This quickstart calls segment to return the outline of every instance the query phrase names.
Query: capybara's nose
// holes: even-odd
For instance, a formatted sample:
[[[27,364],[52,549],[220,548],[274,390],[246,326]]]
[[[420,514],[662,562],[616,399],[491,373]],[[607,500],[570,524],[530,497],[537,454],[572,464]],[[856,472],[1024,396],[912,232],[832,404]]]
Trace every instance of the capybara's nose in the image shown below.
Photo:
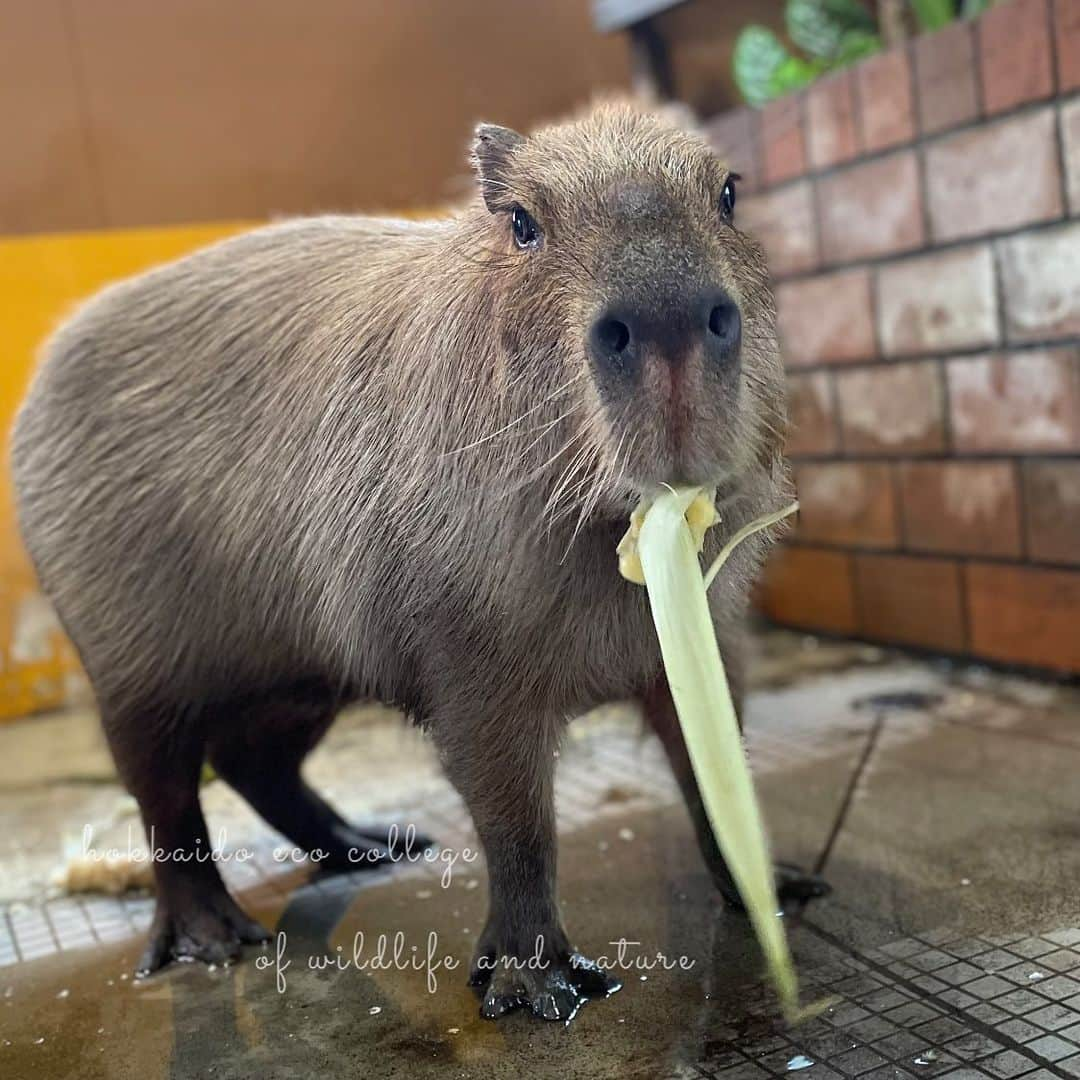
[[[714,290],[697,295],[689,302],[660,302],[647,305],[615,305],[604,310],[592,325],[588,337],[589,350],[594,362],[603,374],[631,377],[639,372],[645,354],[652,354],[672,365],[680,365],[694,349],[702,349],[705,360],[712,365],[727,366],[738,357],[741,334],[741,319],[739,308],[725,292]]]
[[[708,331],[706,347],[708,356],[713,359],[725,364],[737,359],[741,337],[741,315],[738,307],[726,293],[718,293],[709,298]]]
[[[594,322],[588,337],[589,350],[594,360],[602,372],[626,375],[632,375],[637,371],[640,349],[640,326],[636,334],[631,329],[632,317],[624,312],[606,311]]]

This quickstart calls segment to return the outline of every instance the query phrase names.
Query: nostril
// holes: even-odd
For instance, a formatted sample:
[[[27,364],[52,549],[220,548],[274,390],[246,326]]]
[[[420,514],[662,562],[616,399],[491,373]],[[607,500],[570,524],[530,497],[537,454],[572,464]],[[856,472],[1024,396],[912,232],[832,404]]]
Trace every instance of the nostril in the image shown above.
[[[739,337],[741,321],[738,309],[730,300],[724,300],[711,309],[708,325],[710,332],[728,345],[733,344]]]
[[[609,318],[601,320],[597,325],[595,331],[598,342],[607,350],[614,353],[620,353],[624,351],[630,342],[630,332],[626,324],[616,319]]]

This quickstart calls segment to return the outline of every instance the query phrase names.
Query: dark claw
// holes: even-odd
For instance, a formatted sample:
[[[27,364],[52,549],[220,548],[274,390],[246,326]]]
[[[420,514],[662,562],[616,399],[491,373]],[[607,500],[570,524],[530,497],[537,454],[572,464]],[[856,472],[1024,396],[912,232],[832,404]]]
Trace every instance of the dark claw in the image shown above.
[[[787,903],[805,904],[814,899],[825,897],[831,893],[831,886],[822,878],[813,874],[805,873],[797,867],[779,863],[776,868],[778,897],[782,904]]]
[[[488,1019],[496,1019],[519,1008],[528,1009],[537,1019],[570,1022],[587,1001],[611,995],[621,988],[621,982],[606,973],[598,964],[574,952],[564,960],[551,963],[545,969],[517,970],[511,963],[496,962],[491,969],[474,966],[469,984],[487,986],[480,1009],[481,1015]]]
[[[224,966],[240,958],[243,945],[264,943],[270,940],[270,934],[258,923],[247,917],[226,893],[208,903],[178,907],[171,912],[159,897],[147,946],[136,968],[137,977],[145,977],[167,965],[171,961],[200,961],[209,965]]]
[[[792,905],[804,905],[813,900],[829,895],[833,889],[822,877],[807,873],[800,868],[790,864],[780,863],[775,866],[775,873],[777,896],[781,906]],[[727,879],[721,879],[717,883],[728,908],[738,911],[745,911],[745,906],[733,883]]]

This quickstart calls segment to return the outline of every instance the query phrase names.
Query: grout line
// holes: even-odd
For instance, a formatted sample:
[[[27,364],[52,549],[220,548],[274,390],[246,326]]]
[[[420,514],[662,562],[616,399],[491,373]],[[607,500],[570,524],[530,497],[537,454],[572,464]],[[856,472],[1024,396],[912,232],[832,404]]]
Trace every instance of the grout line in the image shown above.
[[[880,291],[880,268],[875,266],[865,268],[869,278],[871,331],[873,342],[874,354],[873,361],[878,362],[887,359],[883,341],[881,313],[882,309]]]
[[[893,515],[897,547],[901,550],[906,550],[909,544],[905,495],[901,474],[906,461],[888,462],[888,476],[892,497]]]
[[[986,109],[985,96],[983,90],[983,54],[981,34],[981,20],[975,20],[968,25],[969,32],[972,48],[972,62],[974,77],[974,84],[976,111],[975,123],[984,123],[996,118],[997,114],[989,114]],[[1023,105],[1034,105],[1040,102],[1024,102]],[[1012,113],[1008,109],[1005,114]]]
[[[1055,146],[1055,154],[1061,199],[1062,211],[1066,218],[1072,217],[1071,206],[1068,162],[1065,147],[1065,109],[1059,105],[1055,109],[1053,138]]]
[[[60,952],[64,950],[60,940],[60,937],[52,921],[50,909],[50,903],[47,902],[38,909],[47,927],[53,942],[55,951]]]
[[[839,389],[839,379],[834,373],[825,373],[828,383],[828,391],[830,404],[832,411],[832,420],[835,448],[835,453],[843,458],[846,458],[847,450],[844,429],[845,428],[842,404]]]
[[[1060,69],[1061,65],[1060,44],[1056,31],[1057,25],[1054,0],[1045,0],[1046,14],[1046,25],[1048,37],[1052,93],[1056,99],[1062,100],[1065,96],[1060,94]]]
[[[848,170],[906,148],[929,145],[946,140],[958,134],[983,127],[990,123],[1022,116],[1047,107],[1066,106],[1080,99],[1080,90],[1072,90],[1063,94],[1055,94],[1032,101],[1027,101],[1003,111],[988,116],[981,113],[972,119],[937,132],[921,133],[920,96],[914,58],[912,54],[908,59],[911,74],[915,137],[818,170],[807,168],[796,176],[786,178],[773,184],[764,183],[753,190],[753,195],[771,194],[805,180],[815,180]]]
[[[15,958],[14,963],[17,964],[25,962],[18,938],[16,937],[14,925],[11,919],[11,905],[9,904],[3,908],[1,915],[6,925],[7,932],[12,945]]]
[[[1080,563],[1044,562],[1035,562],[1018,557],[957,550],[953,549],[943,550],[911,549],[894,546],[878,546],[848,542],[842,542],[805,536],[781,539],[781,546],[812,550],[821,550],[854,555],[888,556],[900,556],[923,560],[950,562],[962,565],[983,564],[1029,570],[1035,572],[1079,574]]]
[[[955,570],[960,608],[960,615],[963,645],[965,649],[969,651],[973,648],[974,640],[974,621],[971,614],[969,599],[968,573],[966,564],[953,562],[953,566]]]
[[[922,88],[920,84],[917,53],[917,37],[912,36],[905,39],[901,46],[906,54],[909,82],[911,108],[912,136],[908,143],[925,143],[931,141],[934,137],[923,132],[922,104]]]
[[[997,327],[997,336],[1007,350],[1011,346],[1012,336],[1009,329],[1008,306],[1005,285],[1005,258],[1002,248],[1003,242],[996,239],[989,243],[989,251],[991,264],[993,297]]]
[[[937,369],[942,417],[942,423],[943,453],[951,458],[955,458],[959,452],[954,442],[952,419],[952,403],[945,358],[938,357],[934,359]]]
[[[981,464],[1014,461],[1020,463],[1046,460],[1061,462],[1076,461],[1078,450],[1033,450],[1027,451],[1005,450],[971,452],[963,451],[933,451],[912,449],[904,452],[878,452],[866,450],[855,456],[845,456],[838,454],[791,453],[785,455],[792,464],[800,466],[807,465],[910,463],[930,463]]]
[[[1037,665],[1033,663],[1007,659],[971,650],[961,651],[888,638],[879,634],[842,630],[809,622],[777,618],[759,609],[754,615],[762,624],[784,630],[805,633],[825,641],[871,645],[891,655],[911,660],[923,660],[936,664],[949,664],[951,669],[965,670],[984,668],[1005,674],[1017,675],[1064,687],[1080,687],[1080,673],[1072,670]],[[837,553],[850,556],[850,552],[840,549]],[[895,552],[874,552],[874,554],[902,554]]]
[[[884,712],[879,712],[869,733],[861,755],[849,779],[843,798],[824,846],[814,864],[812,872],[815,876],[820,876],[824,871],[836,842],[849,814],[857,790],[876,747],[885,723]]]
[[[1057,338],[1002,344],[986,343],[969,346],[932,350],[920,353],[901,353],[887,356],[869,357],[853,360],[816,361],[809,363],[787,363],[784,370],[789,374],[809,373],[822,370],[829,371],[864,370],[920,362],[929,362],[940,358],[947,362],[988,356],[995,357],[999,356],[1008,357],[1015,353],[1068,350],[1080,347],[1080,335],[1073,334]]]
[[[852,103],[852,117],[856,148],[856,152],[853,160],[859,160],[860,156],[865,152],[866,138],[864,119],[864,103],[859,80],[857,73],[858,66],[848,69],[849,91],[849,96]]]
[[[1031,539],[1029,517],[1029,500],[1027,496],[1026,481],[1028,469],[1021,461],[1014,459],[1010,462],[1012,469],[1012,476],[1016,495],[1018,536],[1020,549],[1020,557],[1026,562],[1032,562]]]
[[[821,268],[827,266],[825,250],[821,190],[821,184],[815,179],[806,178],[809,186],[809,195],[812,208],[812,225],[814,238],[815,254]],[[766,251],[766,264],[769,256]]]
[[[915,160],[917,176],[917,188],[919,195],[924,242],[937,248],[941,241],[937,236],[933,224],[931,212],[931,198],[927,147],[922,143],[916,143],[913,149]]]
[[[919,246],[894,249],[878,254],[823,263],[816,267],[797,270],[787,274],[773,275],[773,284],[797,282],[818,277],[830,272],[860,268],[900,265],[920,259],[986,244],[1040,234],[1077,224],[1075,216],[1068,213],[1068,208],[1063,206],[1063,212],[1055,217],[1028,222],[1005,230],[992,230],[936,242],[925,242]]]
[[[841,952],[861,962],[889,983],[903,988],[917,1000],[930,1003],[947,1014],[962,1021],[968,1027],[995,1043],[1024,1057],[1063,1080],[1077,1080],[1074,1076],[1022,1043],[992,1025],[982,1021],[962,1007],[956,1006],[932,992],[925,991],[909,978],[866,956],[862,952],[813,922],[803,918],[800,923],[818,937]],[[961,1063],[958,1068],[978,1069],[978,1061]],[[1047,1005],[1054,1004],[1048,998]],[[1012,1019],[1023,1019],[1014,1015]]]

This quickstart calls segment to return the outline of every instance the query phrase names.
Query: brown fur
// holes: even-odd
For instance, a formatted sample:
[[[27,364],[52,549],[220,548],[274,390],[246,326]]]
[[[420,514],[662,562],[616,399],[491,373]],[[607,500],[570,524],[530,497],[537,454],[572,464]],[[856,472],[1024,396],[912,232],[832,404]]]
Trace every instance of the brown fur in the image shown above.
[[[565,718],[609,700],[657,693],[660,662],[644,591],[617,576],[615,546],[638,495],[667,480],[718,483],[721,519],[709,547],[788,496],[780,452],[784,407],[772,303],[760,247],[717,215],[726,170],[702,140],[625,106],[606,106],[583,119],[524,137],[483,126],[474,149],[482,196],[455,218],[418,224],[341,216],[286,222],[227,241],[103,291],[55,334],[14,429],[13,456],[21,528],[35,565],[91,677],[118,766],[159,838],[185,847],[206,836],[195,785],[205,754],[272,824],[309,846],[376,842],[348,826],[300,779],[299,764],[344,702],[364,698],[399,704],[427,726],[485,844],[491,880],[491,913],[479,954],[527,957],[544,934],[547,973],[488,972],[486,1015],[525,1003],[542,1015],[562,1015],[608,984],[571,960],[554,897],[553,756]],[[677,357],[653,343],[634,382],[599,372],[585,344],[591,324],[611,304],[628,304],[674,326],[682,296],[704,287],[724,290],[743,316],[739,363],[720,371],[688,334]],[[214,868],[198,870],[158,864],[159,907],[144,967],[156,967],[173,955],[228,956],[261,933],[228,897]],[[746,542],[711,590],[718,629],[730,665],[765,541]],[[519,251],[510,232],[513,205],[527,208],[544,232],[537,250]]]

